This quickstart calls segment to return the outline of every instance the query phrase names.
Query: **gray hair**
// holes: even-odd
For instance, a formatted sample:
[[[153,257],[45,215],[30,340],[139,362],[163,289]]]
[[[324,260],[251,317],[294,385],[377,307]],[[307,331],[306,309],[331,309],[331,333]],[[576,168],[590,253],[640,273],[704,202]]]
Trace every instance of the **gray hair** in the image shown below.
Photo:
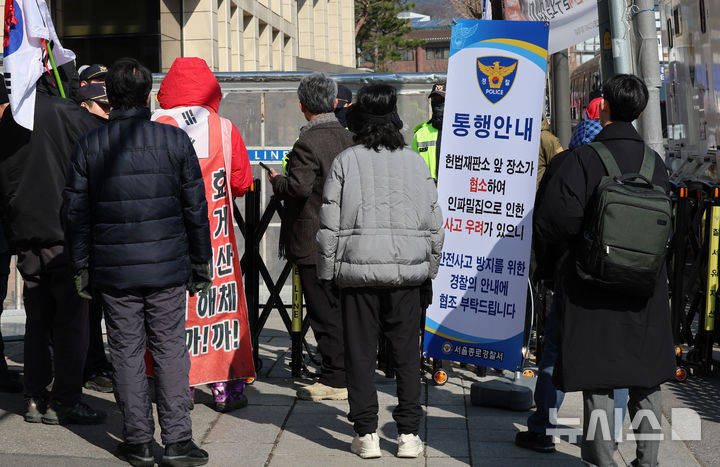
[[[337,83],[325,73],[321,72],[315,72],[302,78],[299,84],[297,92],[299,100],[310,113],[319,114],[333,112],[335,107],[335,101],[337,94]]]

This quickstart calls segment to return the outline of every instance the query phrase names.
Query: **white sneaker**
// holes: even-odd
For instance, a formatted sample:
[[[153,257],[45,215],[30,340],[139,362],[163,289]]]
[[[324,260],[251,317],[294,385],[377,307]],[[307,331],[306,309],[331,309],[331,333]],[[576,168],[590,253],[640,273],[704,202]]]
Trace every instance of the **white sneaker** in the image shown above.
[[[419,436],[414,434],[401,434],[398,438],[398,446],[397,457],[404,458],[416,458],[424,451],[423,443]]]
[[[375,433],[371,433],[363,436],[356,435],[351,444],[351,452],[364,459],[381,457],[381,453],[379,443],[379,436]]]
[[[327,386],[321,383],[317,382],[311,385],[299,388],[296,392],[297,397],[302,400],[318,401],[323,400],[346,400],[348,397],[348,393],[347,388],[338,388]]]

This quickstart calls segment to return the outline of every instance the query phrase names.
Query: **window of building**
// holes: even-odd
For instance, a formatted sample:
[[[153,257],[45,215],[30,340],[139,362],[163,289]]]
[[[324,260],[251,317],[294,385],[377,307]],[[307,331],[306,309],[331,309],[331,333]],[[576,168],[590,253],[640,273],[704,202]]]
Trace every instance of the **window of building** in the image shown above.
[[[100,2],[96,0],[54,0],[53,5],[54,22],[63,46],[74,51],[77,56],[77,65],[97,63],[109,65],[117,59],[126,56],[132,56],[136,58],[153,72],[160,72],[160,0],[125,0],[121,2]]]
[[[435,60],[440,59],[449,58],[449,48],[439,47],[427,47],[426,50],[426,58],[429,60]]]
[[[399,50],[400,56],[400,61],[414,61],[415,59],[415,51],[412,49],[402,49],[404,50]]]
[[[673,15],[674,23],[675,31],[674,29],[675,36],[680,36],[682,33],[682,26],[681,22],[680,5],[673,10]]]
[[[667,34],[668,46],[669,48],[673,48],[673,36],[672,21],[669,17],[667,20],[667,28],[666,26]]]
[[[706,33],[706,20],[705,1],[703,0],[699,0],[699,4],[700,22],[701,31],[703,34]]]
[[[449,59],[449,47],[427,47],[426,50],[426,60],[432,60]]]

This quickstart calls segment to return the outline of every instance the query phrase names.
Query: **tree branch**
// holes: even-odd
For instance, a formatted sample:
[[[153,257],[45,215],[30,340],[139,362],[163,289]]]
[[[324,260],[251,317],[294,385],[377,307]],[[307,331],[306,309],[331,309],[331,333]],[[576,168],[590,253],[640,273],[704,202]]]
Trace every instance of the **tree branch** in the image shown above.
[[[370,0],[356,0],[356,9],[359,3],[361,15],[357,19],[355,31],[355,37],[357,37],[359,33],[366,21],[368,17],[370,2]]]
[[[464,18],[473,19],[481,19],[483,11],[483,0],[450,0],[450,2],[455,8]]]

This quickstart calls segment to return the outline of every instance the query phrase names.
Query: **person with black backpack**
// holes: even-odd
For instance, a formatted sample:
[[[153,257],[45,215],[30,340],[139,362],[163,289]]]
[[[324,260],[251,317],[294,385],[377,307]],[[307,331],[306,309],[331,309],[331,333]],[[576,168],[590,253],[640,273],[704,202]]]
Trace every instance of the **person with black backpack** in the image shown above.
[[[533,223],[535,240],[548,247],[538,253],[538,263],[557,264],[556,277],[557,305],[561,316],[560,349],[553,377],[554,385],[564,391],[583,391],[584,410],[582,458],[589,465],[614,466],[613,455],[614,442],[613,389],[629,387],[629,410],[632,421],[640,421],[635,434],[654,435],[637,441],[635,466],[656,466],[659,446],[661,414],[660,384],[672,378],[675,367],[670,319],[665,255],[671,224],[668,178],[662,158],[646,146],[632,124],[647,105],[648,92],[644,83],[634,75],[616,75],[604,84],[599,114],[603,129],[592,143],[569,152],[545,186],[543,195],[536,204]]]

